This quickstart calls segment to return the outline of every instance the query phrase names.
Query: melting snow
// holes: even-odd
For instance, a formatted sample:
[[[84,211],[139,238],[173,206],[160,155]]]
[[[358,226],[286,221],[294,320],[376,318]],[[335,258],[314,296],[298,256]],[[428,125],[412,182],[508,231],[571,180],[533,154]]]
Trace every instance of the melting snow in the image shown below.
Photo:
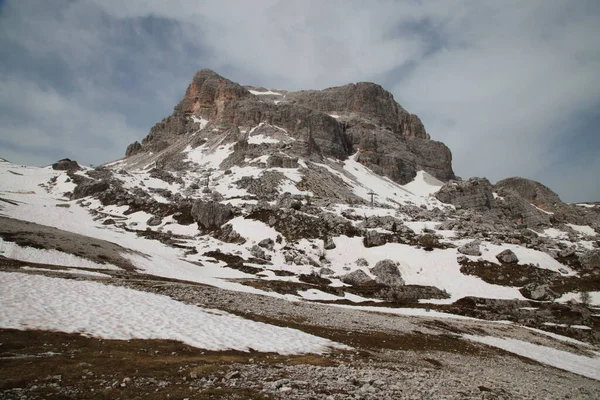
[[[282,354],[323,353],[335,348],[346,348],[346,346],[293,329],[278,327],[248,320],[217,310],[205,309],[175,301],[165,296],[91,282],[77,281],[26,274],[0,272],[0,297],[3,308],[0,318],[0,327],[7,329],[39,329],[84,334],[107,339],[163,339],[176,340],[195,347],[211,350],[228,350],[274,352]]]
[[[590,357],[527,342],[511,338],[500,338],[488,336],[463,335],[464,338],[491,346],[496,347],[521,356],[564,370],[578,374],[593,379],[600,380],[600,358],[596,352],[594,352],[595,357]]]
[[[277,92],[274,92],[270,90],[266,91],[263,91],[249,90],[250,93],[254,95],[275,95],[282,96],[282,94]]]

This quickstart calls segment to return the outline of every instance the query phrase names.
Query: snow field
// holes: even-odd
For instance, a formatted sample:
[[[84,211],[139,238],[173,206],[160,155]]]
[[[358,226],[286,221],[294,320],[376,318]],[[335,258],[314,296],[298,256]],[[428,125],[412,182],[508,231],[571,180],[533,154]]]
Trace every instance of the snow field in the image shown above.
[[[81,268],[116,270],[121,269],[111,264],[102,264],[68,253],[61,252],[53,249],[48,250],[44,249],[39,249],[31,247],[24,247],[12,242],[4,242],[0,238],[0,253],[5,257],[21,261],[43,264]]]
[[[91,282],[77,281],[26,274],[0,272],[0,295],[3,311],[0,315],[0,327],[7,329],[39,329],[84,334],[107,339],[155,339],[176,340],[192,346],[209,350],[228,350],[274,352],[281,354],[322,353],[335,349],[344,349],[346,346],[290,328],[283,328],[248,320],[221,311],[200,308],[175,301],[165,296]]]
[[[539,362],[548,365],[593,379],[600,380],[600,358],[598,353],[594,352],[594,357],[590,357],[548,347],[511,338],[501,338],[489,336],[463,335],[463,338],[473,341],[502,349],[507,351]]]

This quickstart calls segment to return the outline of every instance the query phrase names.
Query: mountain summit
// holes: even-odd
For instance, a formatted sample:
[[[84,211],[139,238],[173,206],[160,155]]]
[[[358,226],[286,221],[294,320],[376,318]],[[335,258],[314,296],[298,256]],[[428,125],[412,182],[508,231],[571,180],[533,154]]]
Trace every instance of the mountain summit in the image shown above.
[[[451,152],[443,143],[432,141],[419,118],[409,113],[394,100],[393,95],[377,84],[364,82],[325,89],[294,92],[268,90],[242,86],[223,77],[211,70],[203,69],[195,74],[183,98],[175,108],[173,114],[154,126],[141,144],[136,142],[128,147],[125,155],[177,169],[183,168],[177,155],[187,145],[194,147],[201,144],[194,136],[199,132],[208,141],[217,137],[223,137],[222,143],[237,142],[235,160],[226,165],[243,165],[244,153],[252,152],[254,145],[270,147],[265,151],[278,157],[303,157],[316,161],[332,158],[342,161],[357,153],[356,160],[380,175],[385,176],[400,184],[406,184],[415,178],[417,171],[422,170],[443,181],[454,178]],[[253,137],[268,136],[273,129],[285,132],[289,139],[288,143],[252,143]]]

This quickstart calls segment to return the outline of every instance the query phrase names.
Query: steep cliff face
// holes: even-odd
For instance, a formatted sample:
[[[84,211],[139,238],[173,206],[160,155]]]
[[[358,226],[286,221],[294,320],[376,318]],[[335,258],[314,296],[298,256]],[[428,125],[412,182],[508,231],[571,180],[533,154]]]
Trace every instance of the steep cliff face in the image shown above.
[[[331,158],[343,160],[358,152],[357,160],[377,173],[402,184],[412,181],[418,170],[423,170],[441,180],[446,181],[455,177],[451,166],[452,157],[450,151],[443,143],[431,141],[420,119],[415,115],[409,113],[396,102],[391,94],[378,85],[371,83],[358,83],[318,91],[276,92],[242,86],[225,78],[210,70],[200,70],[194,76],[182,100],[174,109],[173,114],[155,125],[140,145],[131,144],[126,153],[128,157],[147,152],[157,153],[166,152],[172,158],[173,146],[183,135],[193,135],[201,131],[206,138],[227,131],[231,132],[229,140],[244,140],[250,132],[260,132],[261,124],[280,127],[297,143],[278,150],[292,157],[305,157],[313,159]]]

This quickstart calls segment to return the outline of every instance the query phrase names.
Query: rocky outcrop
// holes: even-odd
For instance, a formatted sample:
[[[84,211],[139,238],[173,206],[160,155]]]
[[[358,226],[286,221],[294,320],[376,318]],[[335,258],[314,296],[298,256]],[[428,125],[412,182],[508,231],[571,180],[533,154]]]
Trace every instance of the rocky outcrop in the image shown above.
[[[320,91],[312,90],[287,93],[284,102],[292,104],[296,104],[328,114],[345,117],[351,120],[358,119],[368,120],[372,123],[383,128],[405,137],[413,137],[425,139],[430,139],[421,121],[416,115],[409,113],[394,100],[393,95],[377,84],[365,82],[330,88]]]
[[[234,217],[234,211],[232,206],[228,204],[224,205],[213,201],[206,202],[198,199],[192,206],[191,215],[201,228],[208,230],[214,230],[219,228],[228,221]]]
[[[513,177],[499,181],[494,185],[494,189],[501,197],[512,193],[542,209],[551,212],[561,208],[564,204],[556,193],[547,187],[540,183],[535,181],[519,177]]]
[[[376,277],[376,281],[384,284],[390,286],[403,286],[405,282],[402,277],[398,268],[398,263],[392,260],[387,259],[378,262],[370,271]]]
[[[532,283],[527,285],[520,289],[521,294],[525,297],[533,300],[540,301],[548,301],[553,300],[561,296],[554,291],[546,284],[542,284]]]
[[[600,251],[598,248],[593,250],[589,250],[580,256],[580,262],[583,267],[587,269],[600,268]]]
[[[135,141],[135,142],[129,145],[128,146],[125,153],[125,157],[129,157],[139,153],[143,151],[142,145],[137,141]]]
[[[493,190],[491,183],[485,178],[471,178],[466,181],[451,181],[445,184],[434,196],[443,203],[451,204],[459,209],[462,208],[480,211],[485,211],[491,209],[494,201]]]
[[[247,131],[262,123],[283,128],[293,141],[287,146],[285,154],[290,157],[272,156],[269,160],[270,166],[295,167],[297,157],[319,160],[325,157],[344,159],[360,150],[357,160],[380,174],[402,184],[410,182],[419,170],[424,170],[439,179],[446,180],[454,178],[451,163],[452,157],[450,151],[443,143],[431,141],[419,118],[403,109],[394,99],[391,94],[378,85],[370,83],[360,83],[318,91],[288,92],[286,96],[277,102],[252,94],[244,87],[209,70],[201,70],[195,74],[182,100],[174,109],[173,114],[155,125],[141,143],[132,143],[125,152],[128,157],[147,151],[156,154],[163,152],[184,135],[194,133],[206,127],[206,132],[232,132],[227,139],[231,141],[244,140],[237,127]],[[236,157],[229,160],[230,164],[244,162],[244,153],[253,147],[247,144],[236,150]],[[172,158],[173,154],[160,154],[166,160]],[[207,124],[213,128],[208,131]]]
[[[82,169],[76,161],[66,158],[60,160],[52,165],[52,169],[56,170],[65,171],[76,171]]]
[[[363,285],[372,284],[376,282],[363,271],[358,269],[340,277],[340,280],[345,283],[355,286],[359,286]]]

